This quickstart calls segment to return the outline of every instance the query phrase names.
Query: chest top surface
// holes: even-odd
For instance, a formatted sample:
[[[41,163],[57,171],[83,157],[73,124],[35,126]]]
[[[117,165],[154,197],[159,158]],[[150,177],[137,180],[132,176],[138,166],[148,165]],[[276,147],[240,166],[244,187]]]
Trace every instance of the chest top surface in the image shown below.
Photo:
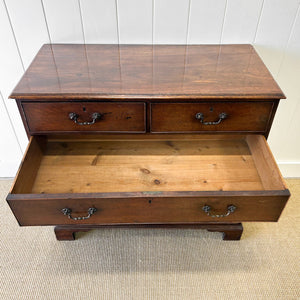
[[[171,101],[175,99],[254,99],[258,100],[286,98],[251,45],[116,45],[44,44],[40,50],[9,98],[18,99],[38,100],[49,99],[57,100],[66,99],[82,99],[86,100],[97,99],[132,99],[167,99]]]

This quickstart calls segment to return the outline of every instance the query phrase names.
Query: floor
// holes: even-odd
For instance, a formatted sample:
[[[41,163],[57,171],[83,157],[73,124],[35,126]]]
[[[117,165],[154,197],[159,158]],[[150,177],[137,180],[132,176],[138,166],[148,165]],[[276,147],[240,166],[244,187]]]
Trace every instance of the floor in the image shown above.
[[[278,223],[244,223],[244,233],[240,241],[222,241],[221,234],[189,229],[103,229],[90,232],[77,234],[78,239],[73,242],[57,242],[52,227],[19,227],[5,200],[12,182],[11,180],[0,180],[0,299],[139,299],[186,299],[190,300],[209,299],[300,299],[300,179],[288,179],[287,183],[292,195]]]

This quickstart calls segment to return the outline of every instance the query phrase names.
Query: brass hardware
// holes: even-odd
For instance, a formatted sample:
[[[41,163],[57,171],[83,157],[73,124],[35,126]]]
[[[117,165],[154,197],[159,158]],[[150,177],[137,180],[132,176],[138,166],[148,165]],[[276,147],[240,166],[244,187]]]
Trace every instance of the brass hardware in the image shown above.
[[[98,210],[95,208],[89,208],[88,211],[88,215],[83,217],[72,217],[71,212],[72,214],[72,210],[69,208],[64,208],[60,211],[65,215],[69,217],[68,218],[76,221],[79,220],[84,220],[89,218]]]
[[[205,122],[204,119],[204,114],[200,112],[196,114],[195,117],[197,120],[201,120],[199,121],[204,125],[217,125],[221,123],[221,121],[222,121],[227,118],[228,115],[224,112],[220,113],[219,116],[219,120],[217,121]]]
[[[213,217],[219,218],[226,217],[228,216],[235,211],[237,207],[233,205],[229,205],[227,208],[227,213],[223,214],[211,214],[211,207],[208,205],[206,205],[202,207],[202,210],[209,216],[215,218]]]
[[[92,121],[89,122],[85,121],[87,122],[82,122],[78,121],[79,115],[73,112],[69,113],[69,119],[74,121],[76,124],[81,125],[91,125],[93,124],[103,116],[100,113],[96,112],[92,114]]]

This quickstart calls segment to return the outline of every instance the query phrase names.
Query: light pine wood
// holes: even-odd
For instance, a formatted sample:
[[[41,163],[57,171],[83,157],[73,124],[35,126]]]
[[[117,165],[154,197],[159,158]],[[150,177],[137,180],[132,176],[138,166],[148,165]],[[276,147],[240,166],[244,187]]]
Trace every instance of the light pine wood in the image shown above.
[[[131,134],[126,137],[109,135],[105,141],[105,136],[95,137],[91,140],[78,137],[69,140],[65,137],[51,137],[47,143],[44,137],[33,137],[11,193],[17,194],[26,193],[43,194],[66,193],[109,193],[115,191],[116,183],[118,184],[118,192],[161,192],[194,191],[246,191],[281,190],[286,189],[282,178],[265,140],[262,136],[249,135],[245,136],[207,136],[203,135],[195,136],[191,139],[180,139],[180,136],[168,136],[170,140],[164,140],[165,136],[156,135],[149,139],[136,140]]]
[[[39,169],[40,164],[43,156],[43,148],[45,144],[46,139],[43,137],[31,137],[27,148],[17,174],[12,188],[10,193],[27,193],[32,187],[35,181],[36,175]]]
[[[265,190],[280,189],[285,189],[287,188],[284,183],[284,181],[270,149],[264,137],[259,135],[251,135],[253,136],[248,135],[246,138],[251,152],[252,153],[252,157],[257,169],[262,181],[263,186]]]
[[[217,191],[262,190],[263,186],[245,140],[241,139],[212,140],[170,141],[104,141],[90,142],[86,141],[69,142],[65,141],[57,142],[49,142],[39,168],[35,182],[29,193],[76,193],[109,192],[115,191],[117,182],[119,192],[158,191]]]
[[[190,191],[207,190],[211,191],[218,190],[261,190],[262,186],[252,160],[250,156],[227,160],[227,159],[216,160],[211,156],[199,160],[198,157],[193,157],[197,160],[189,159],[184,159],[168,161],[164,163],[161,159],[157,160],[154,156],[139,157],[127,160],[131,156],[124,156],[122,160],[116,160],[112,157],[102,161],[99,165],[93,166],[84,166],[80,165],[80,169],[76,165],[72,167],[76,158],[72,160],[71,164],[59,167],[60,173],[55,162],[51,160],[44,159],[45,165],[43,161],[32,191],[34,193],[65,193],[114,192],[117,183],[119,192],[160,191]],[[246,170],[239,161],[245,160]],[[70,175],[75,176],[70,180]],[[196,163],[200,164],[195,166]]]

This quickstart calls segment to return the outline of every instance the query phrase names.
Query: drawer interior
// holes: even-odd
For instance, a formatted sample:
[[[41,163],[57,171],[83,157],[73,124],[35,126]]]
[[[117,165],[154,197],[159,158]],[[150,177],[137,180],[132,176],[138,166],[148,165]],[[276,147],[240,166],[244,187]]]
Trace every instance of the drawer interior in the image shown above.
[[[184,191],[247,191],[280,190],[286,189],[277,166],[264,137],[260,135],[232,136],[187,135],[183,136],[149,135],[147,139],[134,136],[125,136],[72,137],[50,137],[42,136],[32,137],[12,189],[11,194],[45,194],[68,193],[99,193],[122,192],[161,192]]]

